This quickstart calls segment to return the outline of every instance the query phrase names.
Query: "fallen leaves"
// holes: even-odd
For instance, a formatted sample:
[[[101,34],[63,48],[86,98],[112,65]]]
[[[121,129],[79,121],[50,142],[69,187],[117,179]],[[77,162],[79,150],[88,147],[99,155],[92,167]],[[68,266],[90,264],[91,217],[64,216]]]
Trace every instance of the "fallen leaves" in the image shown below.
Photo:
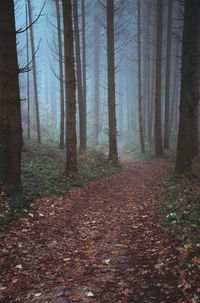
[[[196,257],[194,258],[192,258],[192,262],[195,264],[200,265],[200,258]]]
[[[188,243],[184,245],[185,252],[186,251],[188,251],[192,249],[193,245],[192,243]]]
[[[107,259],[102,262],[105,263],[107,265],[109,265],[111,260],[112,259]]]
[[[43,294],[41,293],[36,293],[35,292],[34,297],[39,297]]]
[[[161,270],[164,265],[163,263],[159,263],[154,266],[156,268],[154,269]]]
[[[68,196],[37,199],[34,205],[36,212],[29,213],[27,218],[22,219],[1,239],[0,262],[1,275],[0,280],[0,290],[4,300],[8,295],[10,302],[23,303],[30,302],[80,302],[87,303],[118,302],[122,303],[135,302],[153,303],[158,302],[166,303],[171,302],[183,303],[186,295],[192,303],[200,293],[197,286],[198,276],[188,278],[189,271],[181,269],[181,256],[187,256],[191,248],[191,244],[187,243],[182,246],[171,239],[167,231],[161,228],[154,210],[154,203],[159,197],[159,181],[164,172],[169,173],[172,165],[160,159],[159,165],[155,162],[131,161],[125,164],[126,170],[120,174],[95,182],[90,183],[82,188],[74,188]],[[199,258],[196,254],[192,260],[192,268],[199,266]],[[200,244],[198,242],[195,247],[199,248]]]
[[[85,296],[89,298],[91,298],[95,297],[95,294],[93,292],[89,291],[85,293]]]
[[[19,264],[15,266],[17,269],[22,269],[23,268],[21,264]]]

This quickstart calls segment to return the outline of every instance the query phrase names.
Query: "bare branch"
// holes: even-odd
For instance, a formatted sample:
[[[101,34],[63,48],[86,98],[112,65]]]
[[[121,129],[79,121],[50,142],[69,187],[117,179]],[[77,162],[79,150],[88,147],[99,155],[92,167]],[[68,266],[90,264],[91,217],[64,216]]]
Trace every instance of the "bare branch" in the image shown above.
[[[37,18],[30,24],[25,28],[23,30],[22,28],[16,31],[16,34],[20,34],[25,32],[38,21],[41,16],[46,3],[46,0],[45,0],[41,9]]]
[[[30,61],[27,65],[22,68],[19,68],[19,73],[23,73],[30,72],[32,69],[32,67],[30,67],[31,63],[35,60],[36,55],[39,50],[41,41],[41,40],[40,38],[38,46],[34,54],[33,55],[32,59]]]

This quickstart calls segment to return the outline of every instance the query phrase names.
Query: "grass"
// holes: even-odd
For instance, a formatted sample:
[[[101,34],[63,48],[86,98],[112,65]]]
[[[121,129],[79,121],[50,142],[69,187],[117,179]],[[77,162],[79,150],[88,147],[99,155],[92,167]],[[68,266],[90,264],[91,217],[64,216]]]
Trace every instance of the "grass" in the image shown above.
[[[47,145],[41,145],[41,146],[31,143],[26,143],[22,155],[22,189],[18,193],[14,188],[8,187],[10,188],[0,187],[0,225],[6,225],[20,217],[30,212],[31,203],[35,197],[47,197],[51,195],[65,195],[73,186],[80,186],[92,180],[96,180],[120,171],[120,167],[114,166],[112,162],[108,161],[102,152],[96,149],[88,149],[85,153],[78,156],[78,162],[79,170],[78,174],[71,176],[66,176],[64,171],[65,165],[65,152],[61,151],[57,148]]]

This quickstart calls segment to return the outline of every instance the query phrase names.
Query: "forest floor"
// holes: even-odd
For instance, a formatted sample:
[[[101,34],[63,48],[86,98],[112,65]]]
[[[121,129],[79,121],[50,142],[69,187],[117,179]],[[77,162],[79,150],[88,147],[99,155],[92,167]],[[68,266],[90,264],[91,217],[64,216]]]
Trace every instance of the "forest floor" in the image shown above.
[[[197,271],[185,270],[183,264],[184,257],[190,247],[180,247],[180,243],[171,236],[168,228],[160,225],[160,218],[155,206],[160,198],[162,178],[172,173],[174,164],[166,160],[134,160],[127,157],[122,159],[124,170],[117,174],[87,184],[82,187],[75,187],[66,195],[37,198],[34,204],[35,212],[13,224],[12,228],[2,235],[0,240],[0,302],[23,303],[39,302],[58,303],[129,303],[139,302],[137,303],[198,302],[200,291],[200,283]]]

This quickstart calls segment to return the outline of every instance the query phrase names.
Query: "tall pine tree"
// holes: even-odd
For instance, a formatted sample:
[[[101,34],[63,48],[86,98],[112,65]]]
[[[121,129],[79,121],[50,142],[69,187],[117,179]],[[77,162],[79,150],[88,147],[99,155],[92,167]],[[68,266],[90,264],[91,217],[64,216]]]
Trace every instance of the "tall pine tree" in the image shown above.
[[[19,82],[18,78],[19,72],[17,56],[16,37],[15,17],[14,0],[1,0],[0,3],[0,159],[1,181],[8,184],[15,185],[20,185],[21,148],[22,144],[21,112],[20,107],[20,99]]]

